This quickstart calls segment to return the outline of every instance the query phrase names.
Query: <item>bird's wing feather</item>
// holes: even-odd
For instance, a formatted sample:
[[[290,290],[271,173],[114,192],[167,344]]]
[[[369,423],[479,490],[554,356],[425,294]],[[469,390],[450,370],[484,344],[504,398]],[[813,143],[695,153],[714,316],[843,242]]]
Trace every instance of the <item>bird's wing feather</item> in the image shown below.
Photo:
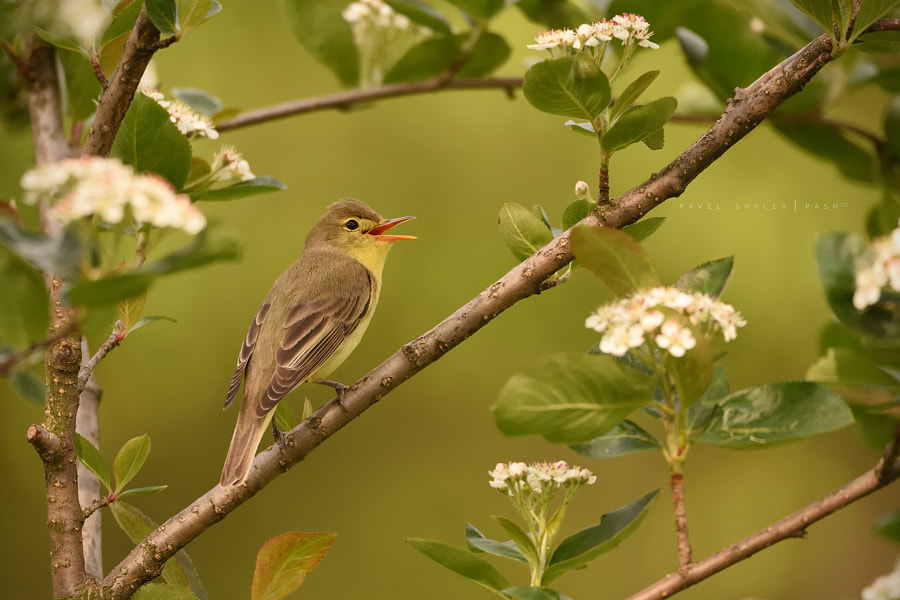
[[[223,409],[228,408],[235,399],[236,395],[250,358],[254,350],[261,326],[270,307],[270,303],[264,303],[260,308],[253,320],[241,348],[235,372],[230,383]]]
[[[332,298],[303,302],[294,307],[285,318],[283,335],[275,355],[275,369],[265,391],[257,402],[256,415],[262,417],[275,407],[277,403],[295,387],[308,379],[333,355],[344,339],[352,333],[369,309],[372,290],[371,275],[363,266],[353,261],[353,273],[348,273],[347,279],[355,280],[355,284],[346,286],[344,293]]]

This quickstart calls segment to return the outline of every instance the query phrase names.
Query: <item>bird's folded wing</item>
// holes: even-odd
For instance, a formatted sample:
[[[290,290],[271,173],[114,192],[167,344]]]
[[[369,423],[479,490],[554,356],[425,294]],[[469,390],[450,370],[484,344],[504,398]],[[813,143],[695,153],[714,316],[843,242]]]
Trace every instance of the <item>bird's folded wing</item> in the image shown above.
[[[229,386],[225,403],[223,408],[228,408],[235,398],[248,362],[254,350],[261,326],[270,307],[270,303],[264,303],[255,316],[252,322],[241,348],[235,372]]]

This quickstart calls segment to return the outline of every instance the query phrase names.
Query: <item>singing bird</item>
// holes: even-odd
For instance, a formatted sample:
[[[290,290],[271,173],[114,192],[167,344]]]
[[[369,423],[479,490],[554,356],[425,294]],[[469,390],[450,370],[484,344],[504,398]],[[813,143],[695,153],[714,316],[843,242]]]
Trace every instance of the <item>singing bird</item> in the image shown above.
[[[276,280],[252,322],[240,352],[236,369],[229,388],[224,408],[233,403],[243,378],[244,388],[240,411],[220,481],[220,486],[239,485],[246,480],[260,440],[271,423],[276,405],[294,388],[307,381],[326,383],[339,390],[344,386],[325,380],[354,350],[366,330],[378,301],[385,259],[393,241],[416,239],[412,236],[387,234],[388,229],[415,217],[410,216],[387,220],[357,199],[345,199],[331,205],[308,234],[300,257]]]

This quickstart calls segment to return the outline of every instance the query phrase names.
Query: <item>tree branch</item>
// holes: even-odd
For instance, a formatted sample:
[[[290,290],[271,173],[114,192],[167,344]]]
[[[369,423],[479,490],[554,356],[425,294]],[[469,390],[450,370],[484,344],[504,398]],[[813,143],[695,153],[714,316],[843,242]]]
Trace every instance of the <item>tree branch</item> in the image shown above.
[[[692,561],[692,548],[689,540],[684,491],[683,472],[671,473],[670,480],[670,484],[673,494],[674,511],[676,528],[677,545],[678,565],[679,570],[688,567]]]
[[[510,97],[522,83],[522,77],[465,79],[448,79],[442,75],[428,80],[416,82],[383,86],[371,89],[346,91],[324,96],[293,101],[243,113],[216,125],[217,131],[222,132],[291,116],[329,109],[346,110],[379,100],[390,98],[449,90],[504,89]]]
[[[661,600],[697,583],[754,554],[776,543],[790,538],[805,537],[807,527],[840,509],[890,484],[900,476],[900,465],[896,464],[900,445],[900,427],[898,427],[888,448],[876,467],[868,471],[844,487],[748,537],[696,563],[678,569],[633,596],[628,600]]]
[[[246,484],[239,487],[215,487],[165,523],[143,540],[103,581],[104,597],[110,600],[126,598],[142,584],[159,574],[165,561],[205,530],[222,519],[283,472],[302,460],[320,444],[403,382],[443,356],[515,303],[546,289],[546,280],[572,260],[569,244],[569,232],[565,232],[510,271],[499,280],[429,331],[404,346],[345,392],[341,403],[330,401],[288,434],[284,452],[275,444],[257,455]],[[736,142],[750,132],[782,102],[799,91],[832,57],[829,39],[823,34],[745,89],[739,90],[721,117],[700,139],[660,172],[614,201],[602,214],[595,213],[583,220],[583,224],[619,227],[637,220],[666,199],[681,194],[689,183]]]

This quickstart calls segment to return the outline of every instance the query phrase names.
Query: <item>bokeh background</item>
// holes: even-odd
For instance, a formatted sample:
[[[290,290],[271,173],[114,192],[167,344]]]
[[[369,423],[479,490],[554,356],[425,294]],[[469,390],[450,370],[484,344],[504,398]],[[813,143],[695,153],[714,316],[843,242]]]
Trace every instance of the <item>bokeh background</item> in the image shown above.
[[[101,364],[96,373],[103,387],[101,450],[109,462],[125,440],[149,432],[154,448],[135,485],[169,484],[166,492],[134,502],[160,522],[215,485],[237,413],[220,409],[246,327],[272,282],[299,253],[305,233],[327,204],[345,196],[360,198],[387,216],[417,215],[401,229],[420,238],[394,247],[386,269],[384,293],[369,332],[358,350],[335,375],[349,384],[495,281],[515,263],[497,233],[497,213],[504,202],[540,203],[557,223],[579,178],[596,185],[597,156],[593,142],[562,127],[562,119],[539,113],[518,95],[512,101],[499,91],[441,93],[390,100],[349,112],[321,112],[226,133],[219,141],[195,140],[195,149],[210,156],[224,143],[236,145],[256,172],[281,178],[290,190],[227,203],[201,205],[206,214],[225,223],[243,244],[243,259],[162,279],[151,291],[146,313],[174,317],[137,332]],[[460,544],[467,521],[496,538],[504,535],[489,515],[513,513],[506,500],[488,486],[488,471],[497,461],[565,459],[591,468],[599,482],[583,491],[567,516],[566,535],[657,487],[664,492],[644,525],[621,548],[556,583],[572,598],[617,598],[635,592],[675,568],[675,538],[663,458],[650,452],[605,462],[590,461],[537,438],[506,439],[495,429],[489,408],[507,377],[546,353],[587,349],[598,340],[582,319],[609,294],[589,273],[581,272],[566,285],[519,303],[458,348],[399,388],[188,548],[212,599],[248,598],[256,551],[267,539],[289,530],[338,532],[336,545],[294,598],[489,598],[489,593],[439,567],[404,543],[407,537],[427,537]],[[736,270],[723,298],[739,307],[749,321],[723,361],[734,388],[801,377],[818,355],[818,333],[830,317],[815,271],[813,253],[817,233],[836,229],[861,230],[864,214],[879,192],[844,181],[832,166],[797,151],[764,125],[731,150],[678,197],[652,212],[669,220],[645,245],[666,282],[702,261],[735,254]],[[687,508],[696,558],[703,557],[838,488],[874,464],[877,456],[848,430],[765,452],[734,452],[698,445],[686,467]],[[221,13],[156,58],[161,87],[195,86],[219,95],[228,107],[250,109],[338,90],[334,78],[294,42],[277,3],[230,0]],[[808,540],[789,540],[681,594],[687,600],[755,598],[857,598],[863,586],[892,569],[898,550],[869,532],[876,517],[899,504],[897,490],[886,490],[810,528]],[[4,463],[0,515],[0,578],[6,598],[40,598],[50,594],[42,466],[23,436],[27,425],[41,420],[41,408],[19,400],[1,380],[0,454]],[[669,124],[661,152],[635,146],[613,159],[612,194],[621,193],[658,170],[704,132],[705,125]],[[692,78],[676,46],[670,41],[657,51],[641,50],[632,70],[662,69],[647,97],[679,93]],[[19,197],[18,176],[32,164],[28,132],[5,131],[0,149],[0,198]],[[538,28],[508,10],[495,26],[516,48],[500,75],[520,75],[532,53],[524,48]],[[878,125],[885,99],[870,89],[843,99],[836,114],[863,127]],[[110,569],[131,549],[128,540],[105,514],[105,566]],[[303,386],[290,397],[296,411],[306,394],[317,406],[331,397],[325,387]],[[501,565],[515,583],[527,583],[524,567]],[[771,202],[787,204],[787,211],[761,208]]]

